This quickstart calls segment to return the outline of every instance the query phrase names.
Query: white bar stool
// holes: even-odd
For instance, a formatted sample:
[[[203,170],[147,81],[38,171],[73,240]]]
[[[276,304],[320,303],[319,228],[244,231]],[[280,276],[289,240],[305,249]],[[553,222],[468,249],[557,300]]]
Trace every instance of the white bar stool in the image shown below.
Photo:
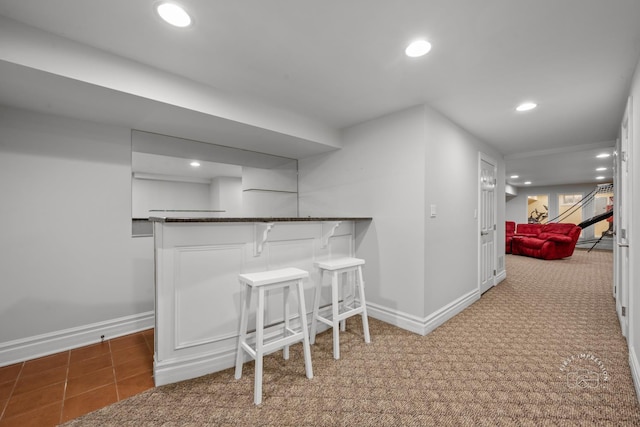
[[[320,279],[316,285],[313,314],[310,337],[311,343],[315,343],[315,339],[317,331],[317,321],[321,321],[333,328],[333,351],[334,359],[340,359],[339,340],[339,324],[343,332],[346,327],[345,323],[347,318],[357,314],[361,314],[363,324],[364,338],[366,343],[370,343],[370,339],[362,270],[365,261],[357,258],[340,258],[337,259],[313,263],[316,267],[321,269],[321,275]],[[345,298],[340,306],[339,275],[355,271],[360,303],[356,308],[354,300],[349,306]],[[319,307],[322,283],[325,271],[331,273],[332,305],[332,318],[330,319],[320,316],[319,311]],[[355,289],[353,298],[355,299]]]
[[[240,379],[242,375],[243,361],[243,351],[247,352],[255,361],[254,404],[259,405],[262,400],[262,388],[263,356],[281,348],[282,348],[284,360],[289,358],[289,345],[303,341],[303,346],[306,374],[307,378],[313,378],[310,348],[302,280],[309,277],[309,272],[295,268],[284,268],[284,269],[242,274],[238,276],[240,282],[244,287],[244,303],[242,307],[240,333],[236,357],[235,378]],[[277,339],[265,342],[264,335],[265,291],[284,288],[284,327],[282,335]],[[258,289],[258,298],[256,314],[256,340],[254,348],[247,341],[247,327],[253,289]],[[299,305],[298,309],[301,325],[301,331],[295,331],[290,328],[289,315],[289,290],[297,287]]]

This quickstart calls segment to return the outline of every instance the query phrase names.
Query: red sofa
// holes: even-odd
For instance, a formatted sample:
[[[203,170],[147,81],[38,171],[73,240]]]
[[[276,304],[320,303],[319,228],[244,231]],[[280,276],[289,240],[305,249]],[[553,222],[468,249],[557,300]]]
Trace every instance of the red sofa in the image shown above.
[[[512,239],[515,233],[516,229],[516,223],[512,221],[506,221],[505,226],[506,235],[505,248],[505,252],[507,253],[511,253],[512,251],[511,247],[512,245]]]
[[[518,224],[516,233],[513,237],[511,246],[512,254],[534,257],[548,260],[566,258],[572,255],[581,232],[582,228],[573,224],[567,223],[551,223],[547,224]]]
[[[516,235],[520,236],[524,236],[533,237],[537,236],[540,232],[543,224],[537,223],[520,223],[522,224],[517,224],[516,229]]]

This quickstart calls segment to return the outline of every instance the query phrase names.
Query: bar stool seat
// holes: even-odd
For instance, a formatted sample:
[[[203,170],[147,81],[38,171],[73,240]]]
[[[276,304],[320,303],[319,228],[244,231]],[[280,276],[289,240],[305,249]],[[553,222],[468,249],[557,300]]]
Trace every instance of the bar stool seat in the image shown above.
[[[302,341],[307,379],[313,377],[303,286],[303,279],[308,278],[309,272],[296,268],[285,268],[283,269],[252,273],[241,274],[237,277],[244,288],[244,303],[242,307],[240,333],[236,357],[235,378],[240,379],[242,375],[243,361],[243,352],[248,353],[255,361],[254,402],[257,406],[262,400],[262,386],[263,356],[279,349],[283,349],[283,359],[289,359],[289,345]],[[281,336],[266,342],[264,335],[265,292],[282,288],[284,292],[284,325]],[[302,330],[296,331],[290,328],[289,309],[289,293],[292,287],[298,290],[298,310]],[[247,329],[253,289],[258,289],[258,297],[256,315],[255,346],[250,345],[247,341],[248,336]]]
[[[315,339],[317,332],[317,321],[324,323],[333,328],[333,353],[334,359],[340,359],[339,338],[339,330],[346,331],[346,319],[357,314],[361,314],[363,323],[364,339],[366,343],[370,343],[370,339],[362,270],[365,260],[351,257],[315,262],[314,265],[321,270],[321,278],[316,284],[313,313],[310,337],[311,343],[315,343]],[[340,305],[340,283],[339,276],[354,271],[360,304],[356,307],[355,300],[355,288],[353,298],[350,304],[345,297]],[[330,319],[319,315],[319,307],[321,291],[325,272],[331,275],[332,316]],[[344,288],[345,280],[341,282]]]

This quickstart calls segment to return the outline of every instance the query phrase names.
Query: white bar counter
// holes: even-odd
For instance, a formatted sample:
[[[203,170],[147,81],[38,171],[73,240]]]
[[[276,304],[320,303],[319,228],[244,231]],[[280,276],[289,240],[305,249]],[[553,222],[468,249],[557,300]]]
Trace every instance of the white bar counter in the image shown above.
[[[372,218],[169,218],[153,217],[155,260],[155,328],[154,379],[157,386],[192,378],[233,367],[239,331],[242,289],[237,278],[238,274],[290,267],[295,267],[309,271],[311,280],[304,284],[309,320],[313,303],[314,282],[321,278],[313,262],[343,256],[355,256],[356,235],[365,232]],[[273,295],[268,298],[265,326],[282,321],[282,296]],[[321,305],[328,304],[330,300],[328,291],[322,298]]]

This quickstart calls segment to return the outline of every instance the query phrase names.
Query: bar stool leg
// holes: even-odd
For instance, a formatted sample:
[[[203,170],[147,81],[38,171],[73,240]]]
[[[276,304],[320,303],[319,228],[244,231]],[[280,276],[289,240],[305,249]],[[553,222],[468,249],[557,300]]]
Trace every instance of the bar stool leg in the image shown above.
[[[261,403],[262,399],[262,385],[263,363],[264,326],[264,305],[265,293],[264,288],[260,287],[258,291],[258,304],[256,314],[256,347],[255,370],[254,397],[254,403],[257,405]]]
[[[290,328],[289,316],[290,312],[289,307],[289,298],[290,286],[286,286],[283,288],[284,308],[284,328],[283,335],[284,337],[288,336],[288,332]],[[289,345],[285,345],[283,349],[283,358],[288,361],[289,358]]]
[[[358,266],[357,271],[359,291],[360,303],[362,308],[362,312],[361,314],[362,318],[365,343],[371,343],[370,337],[368,321],[368,317],[366,307],[366,301],[364,291],[364,282],[363,277],[362,270],[361,266]]]
[[[334,271],[331,278],[332,280],[332,312],[333,316],[332,319],[333,341],[333,353],[336,360],[340,358],[339,343],[339,335],[340,327],[338,317],[339,319],[339,294],[338,277],[338,273]]]
[[[320,278],[316,285],[315,290],[314,305],[312,317],[311,321],[310,342],[311,344],[315,344],[315,342],[317,331],[317,325],[319,312],[319,308],[321,292],[321,288],[323,281],[324,276],[324,272],[322,269],[320,273]]]
[[[338,280],[342,280],[342,287],[340,287],[342,294],[343,306],[346,312],[348,304],[347,298],[350,293],[350,289],[346,289],[347,285],[351,283],[348,279],[349,279],[349,272],[345,272],[338,275]],[[345,317],[340,323],[340,328],[341,332],[346,332],[346,323],[347,319]]]
[[[235,379],[240,379],[242,375],[243,361],[244,343],[246,343],[247,329],[248,320],[251,301],[251,297],[252,291],[250,286],[243,284],[244,290],[244,303],[241,309],[241,319],[239,343],[236,358]]]
[[[313,378],[313,374],[311,358],[310,345],[307,326],[306,311],[305,303],[304,298],[304,291],[303,284],[302,280],[298,280],[297,286],[298,290],[299,308],[299,314],[303,336],[303,348],[305,364],[306,375],[309,379]]]

